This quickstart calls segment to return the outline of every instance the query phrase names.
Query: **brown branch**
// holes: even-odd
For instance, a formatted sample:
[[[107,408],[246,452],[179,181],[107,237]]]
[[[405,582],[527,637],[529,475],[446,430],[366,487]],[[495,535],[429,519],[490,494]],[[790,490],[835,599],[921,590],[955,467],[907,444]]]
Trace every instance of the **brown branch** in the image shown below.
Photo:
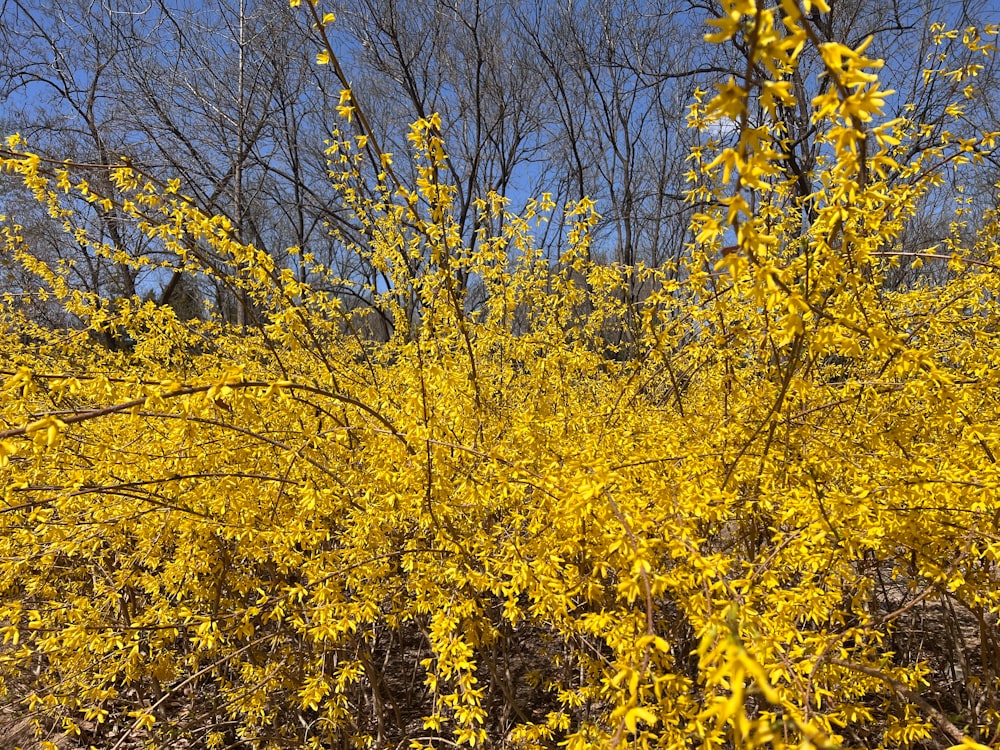
[[[355,407],[371,416],[386,427],[392,435],[402,443],[411,454],[413,450],[405,438],[386,417],[370,406],[346,394],[330,391],[314,386],[290,383],[281,387],[294,391],[303,391],[326,397]],[[71,413],[63,411],[39,413],[36,417],[56,416],[66,425],[78,423],[144,406],[150,396],[138,398],[104,407]],[[208,385],[186,386],[166,393],[158,394],[160,398],[166,399],[209,391],[220,384],[206,384]],[[232,390],[241,389],[269,387],[274,384],[268,381],[255,380],[222,384]],[[0,439],[26,435],[28,425],[0,431]]]

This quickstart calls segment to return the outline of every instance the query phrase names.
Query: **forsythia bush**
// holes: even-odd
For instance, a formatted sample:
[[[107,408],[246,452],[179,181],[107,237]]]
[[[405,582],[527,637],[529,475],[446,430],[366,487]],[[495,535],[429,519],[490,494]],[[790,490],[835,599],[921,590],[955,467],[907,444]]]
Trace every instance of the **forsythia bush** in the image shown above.
[[[512,216],[497,195],[483,196],[474,248],[457,234],[436,118],[412,126],[416,184],[404,186],[364,125],[329,146],[331,176],[366,239],[349,247],[382,273],[377,287],[335,277],[301,249],[294,271],[235,239],[227,219],[201,213],[178,188],[125,164],[111,170],[115,195],[94,193],[84,165],[46,161],[13,136],[2,158],[78,242],[120,264],[149,269],[158,262],[98,243],[77,223],[66,194],[117,207],[170,255],[169,269],[227,284],[247,304],[249,326],[179,320],[172,309],[136,299],[110,300],[72,290],[67,267],[37,258],[12,216],[2,225],[3,253],[39,278],[38,292],[84,323],[82,330],[54,330],[32,321],[13,295],[0,308],[4,379],[0,391],[0,687],[16,710],[94,747],[373,747],[634,748],[987,746],[997,743],[1000,724],[1000,527],[1000,276],[999,215],[981,217],[974,237],[957,218],[953,237],[934,249],[901,257],[900,234],[947,171],[993,150],[996,134],[909,148],[922,123],[885,119],[875,60],[839,44],[819,44],[807,19],[823,0],[784,0],[774,9],[732,0],[707,39],[722,45],[741,37],[751,57],[746,76],[695,96],[690,125],[708,135],[722,121],[736,129],[730,148],[709,139],[692,154],[692,198],[709,206],[695,217],[689,257],[679,269],[603,266],[589,262],[594,204],[567,208],[566,253],[556,262],[544,258],[531,234],[555,209],[545,197]],[[781,111],[809,106],[820,147],[813,195],[800,196],[782,161]],[[790,82],[804,49],[818,50],[828,72],[826,92],[800,103]],[[940,266],[946,280],[889,288],[885,272],[914,260]],[[945,655],[932,646],[946,628],[962,629],[965,652]],[[346,129],[364,118],[346,88],[340,105]],[[118,351],[95,344],[94,333],[125,335],[135,344]],[[349,286],[372,301],[349,311],[333,291]],[[391,325],[385,343],[365,334],[378,319]],[[966,41],[992,53],[989,29]],[[471,284],[482,285],[482,305],[469,304]],[[309,6],[320,32],[331,19]]]

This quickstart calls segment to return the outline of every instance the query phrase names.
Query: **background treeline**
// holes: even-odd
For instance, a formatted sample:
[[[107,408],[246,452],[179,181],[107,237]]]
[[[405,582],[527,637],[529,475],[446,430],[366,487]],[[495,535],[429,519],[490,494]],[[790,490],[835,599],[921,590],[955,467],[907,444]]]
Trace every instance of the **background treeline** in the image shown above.
[[[439,111],[451,179],[457,188],[455,215],[467,244],[477,241],[473,200],[493,190],[509,198],[516,212],[529,197],[549,192],[557,205],[591,196],[602,216],[593,251],[598,261],[671,267],[685,252],[691,213],[706,208],[686,199],[690,151],[709,140],[733,137],[724,126],[705,134],[686,128],[686,112],[695,92],[747,69],[738,46],[713,52],[699,42],[705,19],[723,13],[715,0],[530,0],[344,0],[332,33],[356,98],[384,150],[405,156],[407,123]],[[48,3],[37,0],[4,0],[0,17],[0,130],[22,133],[33,150],[83,163],[119,165],[125,157],[147,174],[174,175],[199,207],[230,218],[237,239],[265,250],[281,264],[297,267],[288,247],[302,247],[342,278],[360,282],[337,290],[351,307],[369,303],[363,288],[385,288],[377,270],[347,246],[367,241],[330,187],[324,144],[336,126],[341,83],[312,60],[316,49],[302,41],[312,31],[284,0],[119,0]],[[947,0],[840,0],[815,26],[821,35],[854,45],[873,35],[868,55],[885,59],[882,81],[897,91],[887,113],[925,122],[971,80],[924,77],[940,51],[975,66],[980,95],[968,103],[961,123],[947,123],[955,138],[996,120],[995,60],[967,51],[959,38],[934,48],[931,24],[938,20],[956,28],[991,22],[989,4]],[[8,178],[0,195],[0,212],[16,203],[31,246],[51,260],[69,263],[78,288],[114,297],[138,295],[170,304],[185,317],[205,315],[205,299],[228,321],[246,322],[241,303],[220,282],[130,268],[74,243],[40,206],[29,217],[24,193]],[[787,112],[787,169],[804,197],[817,189],[810,178],[820,152],[804,105],[824,84],[814,51],[794,79],[803,112]],[[160,252],[119,210],[81,201],[75,222],[85,221],[92,235],[134,257]],[[902,239],[903,251],[924,249],[949,234],[955,191],[943,183]],[[9,264],[3,268],[2,291],[19,295],[34,284]],[[563,234],[553,230],[539,240],[553,259],[561,255]],[[65,326],[62,314],[33,299],[33,316]],[[993,202],[992,189],[965,192],[967,200]],[[941,136],[932,120],[913,148]],[[917,271],[904,265],[893,283],[906,284]],[[996,170],[978,171],[987,189]],[[104,195],[115,191],[107,181],[93,187]],[[404,183],[408,160],[399,158]]]

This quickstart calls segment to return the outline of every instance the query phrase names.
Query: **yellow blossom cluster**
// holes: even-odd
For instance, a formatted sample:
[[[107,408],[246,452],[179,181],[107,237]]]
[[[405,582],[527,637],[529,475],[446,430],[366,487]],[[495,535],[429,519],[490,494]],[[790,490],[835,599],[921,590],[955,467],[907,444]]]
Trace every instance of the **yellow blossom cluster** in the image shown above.
[[[674,748],[987,747],[1000,740],[1000,667],[997,663],[1000,563],[1000,215],[986,215],[973,241],[958,231],[942,248],[902,252],[898,238],[943,170],[993,150],[996,133],[908,152],[918,122],[882,120],[886,93],[864,48],[817,43],[807,14],[829,10],[823,0],[783,0],[774,8],[728,0],[707,41],[748,45],[748,75],[697,95],[690,114],[695,130],[729,117],[740,135],[732,148],[700,147],[691,155],[692,196],[716,201],[695,218],[689,257],[680,269],[602,266],[590,261],[597,206],[589,199],[565,208],[565,254],[546,259],[532,232],[558,208],[544,194],[517,216],[496,193],[481,197],[474,248],[458,232],[439,117],[429,116],[411,127],[414,184],[399,184],[390,155],[379,151],[349,88],[340,97],[341,128],[327,150],[332,184],[359,227],[360,241],[345,244],[382,274],[378,285],[336,276],[295,247],[300,274],[234,237],[228,219],[203,213],[173,180],[147,175],[126,162],[109,169],[114,196],[95,193],[86,165],[47,160],[14,135],[0,157],[77,241],[119,263],[147,269],[156,264],[91,238],[75,220],[66,195],[113,206],[170,255],[160,270],[219,280],[245,299],[253,325],[179,319],[172,309],[134,298],[111,301],[73,290],[67,270],[37,257],[12,216],[0,226],[2,253],[37,277],[38,289],[83,323],[80,330],[55,330],[30,319],[12,294],[0,305],[0,693],[34,716],[41,734],[53,726],[99,748],[141,739],[151,747],[329,748],[334,747]],[[807,105],[824,150],[810,196],[796,196],[783,165],[779,108],[795,103],[789,77],[809,44],[827,68],[828,87]],[[942,710],[940,671],[920,649],[902,649],[907,623],[928,607],[973,633],[977,658],[961,657],[975,713]],[[902,261],[947,264],[947,279],[889,289],[885,272]],[[96,344],[92,333],[125,330],[135,346],[118,352]],[[751,127],[745,112],[754,91],[774,124]],[[349,311],[328,288],[352,288],[371,304]],[[385,342],[368,335],[372,315],[387,324]],[[309,4],[319,28],[334,20]],[[483,288],[478,306],[467,292],[473,280]],[[329,47],[318,62],[337,63]]]

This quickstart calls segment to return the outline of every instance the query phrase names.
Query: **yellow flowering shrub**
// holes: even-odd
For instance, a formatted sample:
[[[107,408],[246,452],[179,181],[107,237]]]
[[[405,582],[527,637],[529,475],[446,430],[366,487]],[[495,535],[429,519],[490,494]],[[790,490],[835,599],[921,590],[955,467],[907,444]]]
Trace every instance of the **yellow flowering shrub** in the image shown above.
[[[0,163],[21,178],[75,240],[118,263],[149,269],[157,262],[99,243],[76,224],[65,194],[114,203],[171,257],[162,272],[212,277],[246,301],[248,326],[179,319],[172,309],[134,298],[111,300],[73,290],[68,268],[38,259],[12,216],[1,227],[4,254],[38,278],[37,292],[83,322],[82,330],[54,330],[34,322],[13,295],[0,308],[0,488],[0,691],[19,710],[92,746],[308,748],[489,746],[506,748],[990,746],[998,742],[1000,355],[998,215],[987,215],[972,242],[960,229],[940,248],[900,251],[900,234],[947,170],[993,151],[996,133],[909,150],[918,123],[885,119],[876,61],[841,44],[818,44],[807,14],[826,10],[823,0],[784,0],[773,9],[730,0],[706,39],[720,45],[740,38],[748,51],[747,75],[695,96],[690,127],[707,132],[723,118],[736,123],[735,144],[709,142],[692,153],[691,198],[705,201],[682,269],[600,266],[588,261],[596,207],[588,200],[567,208],[566,253],[555,264],[541,254],[532,232],[556,209],[544,195],[515,216],[498,195],[482,196],[475,248],[457,233],[438,119],[429,116],[411,128],[416,183],[402,186],[346,86],[340,104],[343,126],[328,151],[332,183],[352,212],[364,240],[346,244],[383,275],[376,287],[339,277],[296,248],[302,274],[235,240],[227,219],[204,214],[169,181],[123,164],[110,170],[116,195],[94,194],[84,165],[48,161],[11,136]],[[781,107],[808,106],[821,148],[814,195],[799,196],[783,161]],[[789,81],[803,49],[816,49],[827,68],[827,89],[810,102],[798,102]],[[948,266],[946,281],[890,288],[886,271],[912,261]],[[950,656],[933,650],[933,625],[965,629],[967,650]],[[351,311],[329,289],[348,287],[371,300]],[[135,343],[116,349],[94,343],[109,331]],[[389,324],[386,342],[368,336],[373,317]],[[333,18],[309,4],[320,33]],[[484,303],[470,304],[472,282],[482,285]],[[960,668],[961,691],[940,683]],[[912,645],[918,613],[926,645]],[[318,61],[337,65],[328,43]]]

